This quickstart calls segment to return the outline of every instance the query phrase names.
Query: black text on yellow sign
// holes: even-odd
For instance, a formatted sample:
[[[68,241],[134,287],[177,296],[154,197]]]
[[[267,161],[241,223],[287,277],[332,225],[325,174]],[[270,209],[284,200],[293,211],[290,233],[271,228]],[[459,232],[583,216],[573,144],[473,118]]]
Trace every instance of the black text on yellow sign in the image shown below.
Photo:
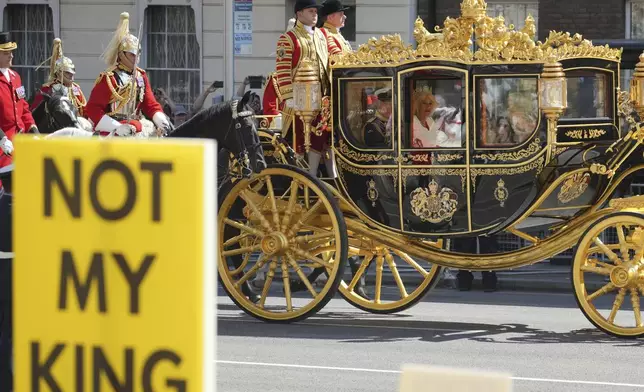
[[[51,140],[17,139],[16,169],[14,238],[16,256],[14,263],[16,390],[43,391],[214,391],[215,277],[215,145],[207,142],[144,142],[121,140],[110,141],[61,139]]]

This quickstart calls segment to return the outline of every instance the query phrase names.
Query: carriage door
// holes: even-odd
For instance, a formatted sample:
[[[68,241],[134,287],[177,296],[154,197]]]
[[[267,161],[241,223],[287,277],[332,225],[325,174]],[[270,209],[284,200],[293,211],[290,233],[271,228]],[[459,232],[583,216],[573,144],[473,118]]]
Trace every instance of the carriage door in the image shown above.
[[[441,234],[448,235],[469,232],[470,216],[467,188],[467,131],[470,123],[468,102],[469,78],[467,68],[463,64],[419,66],[415,64],[398,72],[399,106],[399,144],[401,183],[401,204],[400,224],[403,232],[426,235]]]
[[[470,186],[472,221],[472,231],[477,232],[496,226],[521,209],[521,205],[530,197],[534,181],[546,163],[547,143],[547,126],[546,119],[539,110],[539,96],[538,92],[539,74],[536,68],[534,73],[510,74],[497,75],[473,71],[472,81],[473,89],[473,133],[471,143],[472,147],[470,155]]]

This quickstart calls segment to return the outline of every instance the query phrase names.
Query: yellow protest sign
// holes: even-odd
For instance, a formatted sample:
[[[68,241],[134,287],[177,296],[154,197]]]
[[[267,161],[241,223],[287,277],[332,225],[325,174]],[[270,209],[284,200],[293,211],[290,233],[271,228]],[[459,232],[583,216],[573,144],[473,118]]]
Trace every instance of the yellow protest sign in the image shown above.
[[[213,141],[170,140],[144,141],[117,139],[108,140],[66,139],[36,140],[28,137],[15,140],[14,235],[14,323],[15,391],[178,391],[214,391],[216,250],[216,147]]]

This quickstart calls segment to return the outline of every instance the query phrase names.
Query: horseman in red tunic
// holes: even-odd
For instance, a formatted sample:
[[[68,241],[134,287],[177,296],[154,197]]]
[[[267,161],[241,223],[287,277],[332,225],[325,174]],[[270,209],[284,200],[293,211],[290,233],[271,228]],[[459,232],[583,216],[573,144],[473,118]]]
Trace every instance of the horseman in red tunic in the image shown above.
[[[136,67],[137,59],[139,52],[139,39],[129,33],[129,13],[122,13],[120,23],[111,41],[102,56],[109,67],[97,78],[86,107],[86,115],[95,125],[95,131],[104,136],[113,132],[120,136],[128,136],[142,131],[150,123],[146,118],[151,119],[155,126],[164,133],[168,133],[172,129],[172,125],[154,96],[146,73],[143,69]]]
[[[74,82],[75,70],[75,66],[71,59],[63,56],[61,39],[55,38],[50,63],[50,71],[48,81],[40,89],[37,93],[31,105],[30,110],[35,110],[44,98],[43,94],[51,95],[56,90],[62,91],[70,100],[75,107],[79,116],[85,117],[85,113],[86,99],[79,85]]]
[[[322,32],[315,27],[318,17],[317,12],[320,7],[314,0],[298,0],[295,5],[296,22],[294,27],[280,36],[277,45],[277,51],[276,76],[278,91],[282,101],[280,107],[285,116],[283,123],[283,129],[288,129],[294,116],[293,93],[293,80],[300,67],[306,62],[313,65],[320,83],[323,100],[328,103],[328,98],[330,94],[329,55],[326,38]],[[334,175],[335,168],[333,162],[332,151],[329,147],[330,132],[327,123],[330,119],[326,113],[313,121],[312,126],[323,132],[321,136],[311,133],[311,146],[308,155],[309,172],[313,175],[317,175],[319,164],[323,153],[325,153],[325,164],[330,175]],[[304,123],[300,118],[296,118],[294,144],[297,153],[305,154],[304,137]]]
[[[7,166],[12,163],[12,159],[10,155],[13,153],[13,147],[12,140],[17,133],[28,132],[39,132],[30,111],[28,102],[26,100],[26,93],[19,74],[10,69],[13,59],[13,51],[17,48],[17,44],[11,40],[9,32],[2,32],[0,35],[0,151],[0,167]]]

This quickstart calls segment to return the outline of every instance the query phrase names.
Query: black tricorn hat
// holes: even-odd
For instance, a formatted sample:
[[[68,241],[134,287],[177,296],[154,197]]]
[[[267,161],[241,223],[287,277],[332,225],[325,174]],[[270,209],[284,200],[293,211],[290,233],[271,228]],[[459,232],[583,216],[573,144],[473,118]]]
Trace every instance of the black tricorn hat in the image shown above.
[[[296,13],[299,11],[309,8],[315,8],[319,9],[323,6],[317,4],[316,0],[297,0],[294,7],[294,12]]]
[[[16,43],[12,41],[11,36],[9,32],[0,32],[0,51],[11,51],[16,49],[17,48],[17,44]]]
[[[392,99],[392,93],[391,88],[387,87],[375,91],[375,95],[376,95],[379,101],[391,101]]]
[[[322,7],[320,11],[321,15],[325,16],[338,12],[349,10],[351,9],[351,7],[345,6],[343,6],[340,0],[325,0],[322,5]]]

